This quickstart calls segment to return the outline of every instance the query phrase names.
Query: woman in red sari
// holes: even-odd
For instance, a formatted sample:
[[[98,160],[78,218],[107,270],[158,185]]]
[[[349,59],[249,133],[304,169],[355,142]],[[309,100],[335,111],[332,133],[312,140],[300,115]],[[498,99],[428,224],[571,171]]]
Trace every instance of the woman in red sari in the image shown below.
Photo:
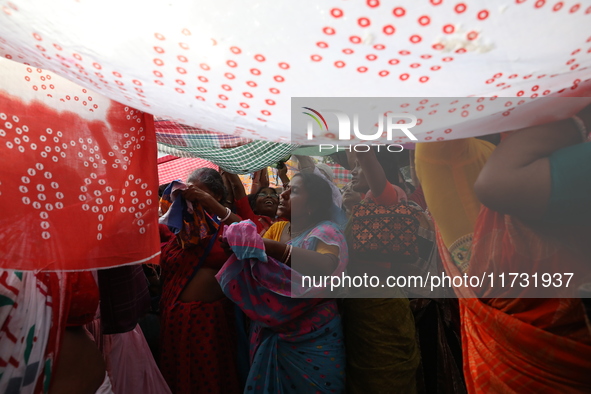
[[[222,179],[217,171],[207,168],[195,170],[188,178],[188,188],[180,192],[184,200],[193,204],[193,214],[184,216],[183,229],[163,247],[161,261],[162,268],[161,329],[161,370],[173,393],[212,393],[229,394],[241,392],[237,362],[236,326],[233,303],[225,297],[215,277],[228,257],[220,246],[218,236],[222,226],[241,219],[219,203],[225,200],[225,190]],[[218,217],[221,224],[217,224],[212,218]]]

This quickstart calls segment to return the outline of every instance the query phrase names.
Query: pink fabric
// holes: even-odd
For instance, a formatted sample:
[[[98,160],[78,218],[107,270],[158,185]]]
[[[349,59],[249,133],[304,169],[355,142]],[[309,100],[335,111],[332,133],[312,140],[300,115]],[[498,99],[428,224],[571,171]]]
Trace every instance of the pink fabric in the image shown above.
[[[216,276],[218,282],[226,281],[238,275],[244,275],[245,279],[252,288],[265,289],[274,294],[286,297],[313,297],[321,295],[326,289],[322,287],[315,287],[307,288],[302,286],[302,275],[282,262],[270,257],[264,262],[257,258],[264,249],[263,239],[258,234],[255,225],[249,221],[243,221],[231,225],[225,230],[224,235],[235,253],[226,262]],[[344,273],[348,262],[348,251],[344,236],[333,222],[325,221],[319,223],[313,228],[294,238],[289,242],[292,246],[310,250],[314,250],[317,242],[321,241],[328,245],[339,247],[339,263],[332,275],[339,276]],[[236,264],[241,260],[248,261],[244,264]]]
[[[158,181],[160,185],[172,182],[174,180],[178,180],[185,181],[192,171],[199,168],[212,168],[217,170],[218,166],[206,160],[198,158],[180,158],[169,155],[158,159]]]
[[[155,362],[144,336],[139,325],[133,330],[125,333],[109,335],[100,335],[100,319],[94,319],[87,327],[105,358],[107,372],[110,377],[113,393],[118,394],[138,393],[145,394],[172,394]]]
[[[103,382],[100,387],[99,387],[95,393],[96,394],[115,394],[109,377],[108,373],[105,373],[105,377]]]

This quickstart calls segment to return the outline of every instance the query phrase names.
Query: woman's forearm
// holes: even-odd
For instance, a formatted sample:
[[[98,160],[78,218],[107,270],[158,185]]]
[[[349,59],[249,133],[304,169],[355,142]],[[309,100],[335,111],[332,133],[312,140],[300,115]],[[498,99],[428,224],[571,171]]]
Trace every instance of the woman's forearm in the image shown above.
[[[292,247],[290,255],[288,248],[291,246],[279,242],[264,238],[264,242],[267,255],[293,268],[303,275],[330,275],[337,268],[339,260],[337,256],[330,254],[324,254],[302,248]],[[295,261],[295,268],[293,264]]]
[[[324,254],[301,248],[293,248],[291,256],[290,266],[301,274],[311,276],[315,275],[318,276],[322,276],[331,275],[337,268],[339,261],[338,257],[329,253]]]
[[[280,179],[283,185],[285,185],[289,184],[290,180],[287,174],[282,173],[280,174],[279,175]]]
[[[388,181],[384,171],[376,156],[375,151],[368,151],[370,152],[356,153],[356,156],[366,178],[371,191],[374,196],[380,196],[384,190]]]
[[[230,173],[225,174],[231,186],[232,192],[233,190],[234,200],[239,200],[246,196],[246,192],[245,191],[244,186],[238,175]]]
[[[315,166],[314,162],[312,158],[308,156],[303,156],[295,155],[294,157],[297,159],[298,163],[298,169],[303,172],[311,172],[313,171]]]
[[[209,198],[202,202],[203,206],[209,213],[217,216],[221,219],[226,219],[221,221],[226,224],[230,224],[242,221],[242,218],[234,213],[228,212],[229,208],[227,208],[213,198]]]
[[[566,119],[559,121],[522,129],[504,140],[495,150],[480,173],[475,185],[475,192],[484,205],[498,212],[513,215],[528,220],[536,220],[541,218],[547,210],[550,199],[552,184],[549,158],[552,153],[570,146],[583,142],[583,134],[580,127],[574,119]]]

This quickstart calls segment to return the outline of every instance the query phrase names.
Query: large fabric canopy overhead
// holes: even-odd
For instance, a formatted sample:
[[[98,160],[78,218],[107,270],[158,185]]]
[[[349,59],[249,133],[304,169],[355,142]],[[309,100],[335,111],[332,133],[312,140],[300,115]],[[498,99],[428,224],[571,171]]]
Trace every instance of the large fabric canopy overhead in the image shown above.
[[[110,0],[97,2],[22,0],[0,2],[0,55],[55,72],[127,105],[196,128],[255,139],[282,142],[290,142],[290,97],[456,97],[477,96],[520,97],[526,103],[533,98],[566,95],[585,96],[585,82],[591,74],[591,5],[577,1],[513,0],[463,2],[459,0],[344,1],[340,0],[294,2],[265,0],[252,1],[226,0],[125,2]],[[471,136],[486,132],[480,126],[490,122],[489,113],[472,108],[456,111],[455,124],[471,122]],[[424,110],[415,132],[420,141],[435,139],[427,134],[437,127]],[[523,120],[525,115],[514,115],[502,124],[503,129],[526,125],[540,119]],[[505,101],[493,111],[506,112],[519,103]],[[445,139],[464,137],[467,133],[457,134],[453,123]],[[432,99],[429,106],[449,103]]]
[[[483,1],[440,0],[360,1],[279,1],[196,0],[126,2],[107,0],[99,2],[23,0],[0,1],[0,143],[3,159],[0,180],[0,267],[22,269],[81,269],[102,268],[158,259],[158,236],[156,226],[156,138],[150,114],[166,120],[158,123],[158,147],[161,152],[180,157],[201,157],[235,173],[248,173],[284,159],[301,143],[291,135],[291,100],[298,97],[408,97],[392,110],[416,113],[419,123],[413,130],[419,141],[451,139],[492,133],[572,115],[591,99],[557,102],[540,99],[565,96],[587,97],[591,91],[591,5],[575,1],[515,0]],[[441,112],[452,114],[441,125]],[[405,143],[404,134],[393,135]]]

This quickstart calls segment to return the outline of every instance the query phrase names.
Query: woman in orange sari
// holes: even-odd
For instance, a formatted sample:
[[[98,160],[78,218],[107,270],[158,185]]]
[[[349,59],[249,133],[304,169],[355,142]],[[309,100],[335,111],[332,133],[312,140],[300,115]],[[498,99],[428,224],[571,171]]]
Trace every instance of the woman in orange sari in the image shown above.
[[[591,119],[587,108],[576,120],[570,119],[521,130],[502,142],[495,152],[492,144],[475,139],[419,144],[416,153],[417,172],[425,191],[427,202],[438,227],[440,252],[448,275],[492,275],[497,279],[501,273],[515,272],[532,275],[537,272],[581,272],[584,266],[589,267],[591,248],[588,238],[591,223],[574,224],[580,218],[568,213],[557,197],[566,191],[559,187],[565,174],[581,187],[573,192],[572,199],[590,191],[588,175],[591,168],[589,144],[580,144],[584,128],[591,129]],[[464,371],[468,392],[590,392],[591,338],[586,328],[580,298],[540,298],[534,286],[500,288],[498,281],[494,286],[480,289],[456,288],[461,307]],[[547,224],[556,221],[556,216],[563,219],[559,226]],[[589,219],[588,199],[586,205],[580,204]]]

